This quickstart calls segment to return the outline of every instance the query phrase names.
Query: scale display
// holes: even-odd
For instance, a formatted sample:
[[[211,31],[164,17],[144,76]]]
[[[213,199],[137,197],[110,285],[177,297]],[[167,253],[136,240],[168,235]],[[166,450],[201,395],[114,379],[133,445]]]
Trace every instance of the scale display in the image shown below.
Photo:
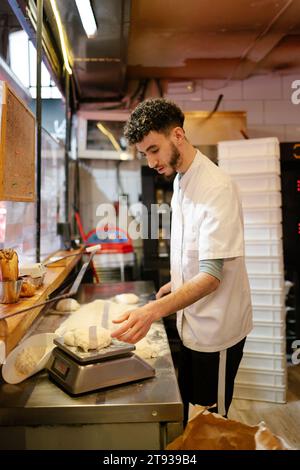
[[[64,378],[67,376],[68,372],[70,369],[69,365],[62,360],[58,358],[57,357],[54,361],[53,366],[52,365],[53,370],[59,374]]]

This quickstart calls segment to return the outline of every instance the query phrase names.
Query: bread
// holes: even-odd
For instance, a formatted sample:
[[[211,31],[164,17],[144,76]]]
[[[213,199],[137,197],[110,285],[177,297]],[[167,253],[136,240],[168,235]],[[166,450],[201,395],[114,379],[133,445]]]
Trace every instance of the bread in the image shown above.
[[[15,250],[11,249],[4,249],[0,251],[0,280],[5,281],[17,281],[19,275],[18,260],[18,256]]]

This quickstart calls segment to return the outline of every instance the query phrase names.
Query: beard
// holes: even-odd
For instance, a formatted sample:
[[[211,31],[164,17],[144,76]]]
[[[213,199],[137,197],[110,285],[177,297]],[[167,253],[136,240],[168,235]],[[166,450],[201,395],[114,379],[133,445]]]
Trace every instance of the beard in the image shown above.
[[[179,151],[175,144],[172,142],[170,142],[171,154],[170,160],[168,164],[169,167],[173,170],[171,174],[169,175],[164,175],[164,178],[168,181],[172,181],[177,171],[177,169],[181,162],[181,156]]]

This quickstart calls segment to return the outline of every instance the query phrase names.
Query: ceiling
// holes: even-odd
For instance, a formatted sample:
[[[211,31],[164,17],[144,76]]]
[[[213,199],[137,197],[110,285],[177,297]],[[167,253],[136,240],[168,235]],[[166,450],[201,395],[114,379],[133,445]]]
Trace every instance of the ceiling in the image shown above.
[[[167,0],[133,0],[130,23],[130,34],[128,50],[128,76],[132,78],[149,77],[190,79],[203,78],[243,79],[253,74],[277,71],[292,72],[300,70],[300,0],[185,0],[181,1]]]
[[[285,74],[300,73],[300,0],[117,0],[91,0],[98,27],[97,35],[93,38],[86,37],[74,0],[56,0],[65,30],[73,64],[73,74],[79,99],[82,106],[94,103],[119,103],[126,102],[126,97],[142,88],[142,84],[149,79],[154,79],[163,85],[168,81],[210,78],[229,80],[244,79],[252,75],[274,73]],[[44,0],[45,12],[45,23],[59,45],[58,28],[55,23],[49,0]],[[29,4],[31,0],[6,0],[10,3]]]

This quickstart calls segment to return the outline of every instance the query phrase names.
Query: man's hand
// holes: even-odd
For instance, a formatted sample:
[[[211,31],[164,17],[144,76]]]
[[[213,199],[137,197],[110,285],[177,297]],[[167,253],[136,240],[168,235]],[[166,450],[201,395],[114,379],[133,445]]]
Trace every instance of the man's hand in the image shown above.
[[[165,295],[169,294],[171,291],[171,282],[168,282],[160,288],[156,295],[156,299],[158,299],[164,296]]]
[[[118,318],[112,321],[115,323],[121,323],[125,322],[124,325],[119,328],[111,334],[112,338],[129,343],[135,343],[139,341],[146,335],[150,328],[153,321],[157,319],[155,315],[155,311],[150,303],[144,306],[131,311],[126,312]]]
[[[185,308],[202,298],[212,293],[218,288],[220,281],[212,275],[201,272],[170,294],[171,284],[167,283],[161,288],[157,294],[157,300],[149,303],[139,308],[126,312],[113,322],[120,323],[125,322],[124,325],[111,334],[112,337],[130,343],[135,343],[142,339],[148,332],[153,321],[157,320],[181,309]]]

